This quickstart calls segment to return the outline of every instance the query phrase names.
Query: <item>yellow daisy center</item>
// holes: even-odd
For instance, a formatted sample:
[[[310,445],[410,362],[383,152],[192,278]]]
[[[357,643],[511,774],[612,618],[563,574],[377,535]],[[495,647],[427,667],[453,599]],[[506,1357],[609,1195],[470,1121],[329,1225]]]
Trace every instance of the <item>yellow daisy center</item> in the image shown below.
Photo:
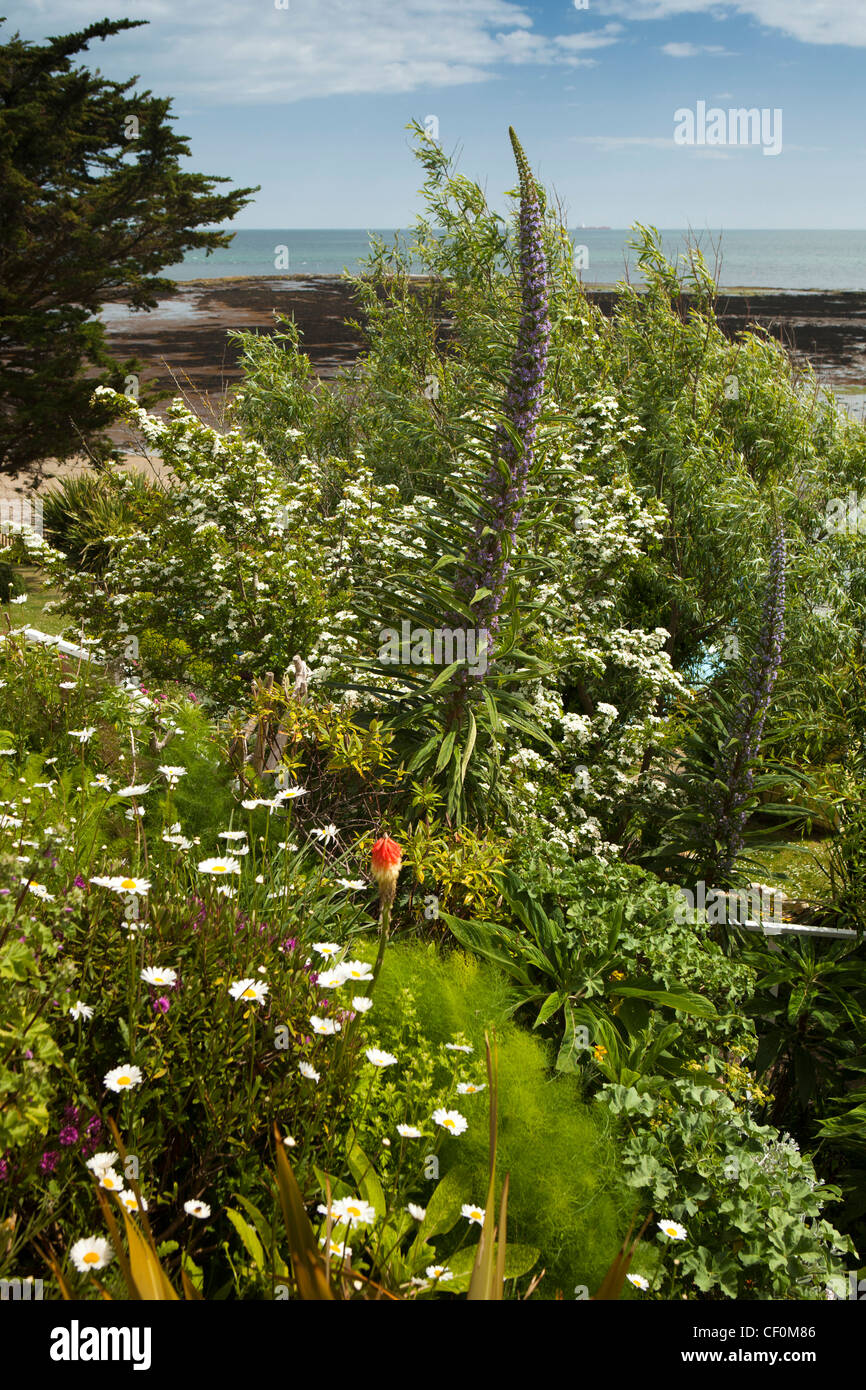
[[[251,987],[244,991],[242,997],[246,999],[255,997],[255,989]]]
[[[132,1084],[132,1078],[128,1075],[125,1074],[118,1077],[117,1080],[117,1085],[128,1085]]]
[[[90,1251],[83,1255],[83,1262],[87,1264],[93,1264],[98,1263],[99,1259],[98,1253],[94,1251]]]
[[[450,1119],[445,1119],[443,1123],[445,1127],[454,1128],[454,1121]]]
[[[221,873],[226,872],[226,867],[223,865],[216,865],[212,868],[214,873]]]
[[[135,880],[130,878],[122,879],[121,887],[124,889],[135,889]]]

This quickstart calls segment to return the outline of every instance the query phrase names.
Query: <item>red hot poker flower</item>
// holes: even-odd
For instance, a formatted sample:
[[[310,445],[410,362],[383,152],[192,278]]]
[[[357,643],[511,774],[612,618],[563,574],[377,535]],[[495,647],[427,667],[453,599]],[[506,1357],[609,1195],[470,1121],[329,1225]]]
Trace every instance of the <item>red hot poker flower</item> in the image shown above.
[[[381,901],[386,905],[390,905],[394,899],[397,880],[401,866],[402,848],[392,839],[386,835],[374,843],[371,853],[372,875],[378,885]]]

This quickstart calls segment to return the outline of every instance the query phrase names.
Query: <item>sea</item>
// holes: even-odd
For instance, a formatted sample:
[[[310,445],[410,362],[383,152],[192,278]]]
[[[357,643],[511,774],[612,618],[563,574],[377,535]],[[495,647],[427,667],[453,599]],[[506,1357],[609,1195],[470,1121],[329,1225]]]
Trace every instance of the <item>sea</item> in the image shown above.
[[[791,290],[866,290],[866,231],[828,230],[662,230],[662,243],[669,260],[684,255],[690,246],[698,246],[722,288],[744,287]],[[190,251],[180,264],[168,268],[162,273],[179,281],[207,278],[273,275],[280,272],[298,275],[340,275],[344,270],[357,274],[369,252],[371,234],[392,246],[397,238],[407,244],[412,233],[398,229],[244,229],[236,230],[229,245],[208,255],[202,250]],[[614,285],[625,279],[640,284],[633,230],[581,227],[571,230],[576,265],[586,285]],[[418,273],[423,267],[415,262],[409,267]]]

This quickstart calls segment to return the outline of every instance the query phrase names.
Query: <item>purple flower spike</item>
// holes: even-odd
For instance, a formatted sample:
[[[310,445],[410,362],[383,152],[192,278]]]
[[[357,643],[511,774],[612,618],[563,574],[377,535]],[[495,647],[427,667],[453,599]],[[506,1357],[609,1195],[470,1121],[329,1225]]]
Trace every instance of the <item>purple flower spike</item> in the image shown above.
[[[466,558],[466,566],[461,586],[470,598],[478,586],[491,591],[477,606],[478,626],[493,636],[499,625],[499,611],[504,600],[510,564],[508,558],[514,543],[533,462],[536,428],[543,395],[551,327],[548,310],[548,276],[543,241],[543,220],[536,186],[529,165],[513,128],[509,132],[519,173],[521,196],[519,226],[522,312],[505,400],[505,414],[517,440],[500,424],[495,432],[492,463],[486,482],[484,501],[488,524],[477,526],[474,544]]]

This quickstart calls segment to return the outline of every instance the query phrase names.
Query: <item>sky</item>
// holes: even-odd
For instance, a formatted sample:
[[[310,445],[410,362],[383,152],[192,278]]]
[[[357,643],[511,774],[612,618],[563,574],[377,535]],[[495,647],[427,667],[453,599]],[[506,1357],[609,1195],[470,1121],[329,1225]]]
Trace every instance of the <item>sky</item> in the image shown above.
[[[140,74],[141,89],[172,98],[177,131],[190,139],[191,168],[262,189],[234,221],[233,227],[340,228],[405,228],[423,208],[418,193],[422,179],[406,123],[425,122],[465,175],[480,182],[497,208],[516,181],[507,133],[514,124],[538,179],[561,198],[571,225],[628,227],[638,221],[664,228],[864,228],[866,0],[450,0],[105,0],[4,0],[0,43],[16,30],[33,41],[76,31],[105,17],[148,20],[148,26],[92,45],[84,62],[116,80]],[[764,113],[753,144],[728,112],[741,107]]]

